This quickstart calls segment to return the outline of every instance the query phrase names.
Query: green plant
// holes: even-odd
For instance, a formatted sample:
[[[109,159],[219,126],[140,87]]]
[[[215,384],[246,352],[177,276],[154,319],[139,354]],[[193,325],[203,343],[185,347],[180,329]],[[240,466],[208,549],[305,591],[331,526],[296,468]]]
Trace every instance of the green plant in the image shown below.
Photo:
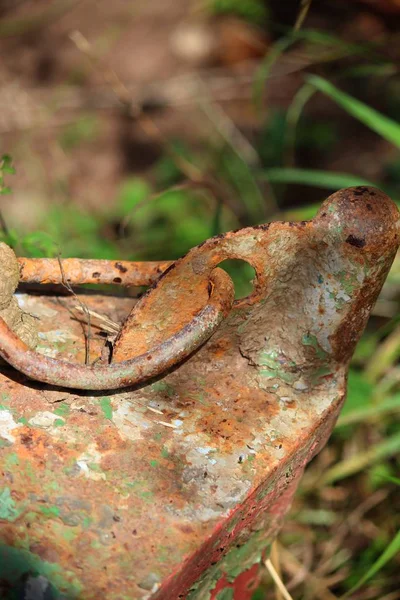
[[[252,23],[259,25],[263,23],[268,18],[268,12],[266,4],[263,0],[207,0],[206,6],[211,13],[217,15],[225,15],[223,14],[233,15]]]

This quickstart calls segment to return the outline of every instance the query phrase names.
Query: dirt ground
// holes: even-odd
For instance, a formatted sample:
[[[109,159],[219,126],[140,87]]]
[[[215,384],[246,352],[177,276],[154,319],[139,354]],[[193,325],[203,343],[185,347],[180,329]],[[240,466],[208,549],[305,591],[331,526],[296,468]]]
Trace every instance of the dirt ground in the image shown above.
[[[94,0],[48,2],[48,1],[1,2],[0,54],[0,149],[13,156],[18,172],[13,182],[13,197],[2,199],[9,226],[28,231],[44,225],[48,203],[76,203],[97,212],[111,205],[123,178],[135,174],[146,175],[163,153],[163,139],[183,139],[191,148],[200,149],[218,135],[218,115],[210,120],[201,108],[201,95],[212,101],[251,146],[257,138],[260,126],[251,98],[251,82],[260,59],[279,33],[268,27],[256,28],[230,17],[216,18],[202,9],[202,3],[183,0],[159,0],[138,2]],[[378,180],[385,160],[390,158],[393,148],[340,112],[339,139],[329,157],[329,165],[319,151],[303,149],[298,157],[300,165],[347,171]],[[397,17],[354,2],[327,2],[324,7],[316,6],[306,23],[311,27],[320,27],[349,41],[375,36],[393,26]],[[302,81],[303,68],[318,61],[315,53],[293,51],[278,61],[267,83],[263,120],[275,109],[286,109]],[[271,21],[276,19],[281,27],[292,24],[296,12],[297,2],[273,3]],[[128,99],[134,111],[144,107],[158,132],[151,132],[134,118],[128,117],[121,100]],[[320,199],[321,193],[293,187],[283,201],[289,205]],[[329,120],[337,118],[340,109],[320,96],[312,105],[312,110]],[[372,90],[375,102],[379,104],[379,95]],[[75,135],[68,145],[64,139]]]

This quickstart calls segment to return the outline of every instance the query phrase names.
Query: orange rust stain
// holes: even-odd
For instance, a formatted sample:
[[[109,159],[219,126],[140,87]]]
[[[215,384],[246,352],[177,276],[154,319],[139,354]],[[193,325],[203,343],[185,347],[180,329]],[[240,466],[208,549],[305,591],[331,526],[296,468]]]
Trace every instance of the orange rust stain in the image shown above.
[[[127,444],[120,436],[117,430],[113,428],[108,427],[101,432],[101,434],[95,436],[94,438],[97,445],[97,448],[100,452],[104,453],[116,451],[122,451],[127,448]]]
[[[221,358],[225,355],[226,351],[230,349],[232,345],[231,340],[228,338],[220,338],[215,342],[210,344],[210,350],[214,355],[215,358]]]
[[[52,437],[43,431],[25,426],[15,431],[15,435],[17,439],[14,445],[14,449],[20,459],[35,461],[36,465],[40,467],[45,466],[46,460],[49,454],[55,456],[64,461],[79,454],[79,451],[73,452],[64,444],[57,441]]]
[[[230,453],[235,447],[252,438],[252,431],[257,428],[256,422],[260,418],[267,419],[279,413],[279,407],[273,395],[261,390],[253,389],[251,393],[251,411],[247,403],[242,402],[242,398],[246,398],[246,389],[233,379],[222,380],[217,381],[210,381],[210,387],[206,386],[205,391],[213,407],[212,413],[196,421],[196,430],[219,439],[220,450]],[[229,410],[225,410],[226,404],[219,406],[217,400],[222,397],[231,399]]]

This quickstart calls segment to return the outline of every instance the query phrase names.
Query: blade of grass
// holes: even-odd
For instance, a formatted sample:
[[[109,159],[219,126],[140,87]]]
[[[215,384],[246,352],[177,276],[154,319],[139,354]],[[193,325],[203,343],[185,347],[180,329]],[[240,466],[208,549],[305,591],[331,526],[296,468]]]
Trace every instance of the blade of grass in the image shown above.
[[[299,89],[287,111],[286,116],[285,150],[285,166],[289,168],[294,164],[295,139],[296,137],[296,128],[305,105],[308,101],[316,92],[315,88],[309,84],[305,84]]]
[[[322,52],[320,47],[313,56],[309,51],[306,60],[301,62],[301,66],[294,70],[299,70],[316,63],[327,62],[333,61],[354,54],[367,54],[370,59],[377,58],[372,46],[365,44],[352,44],[345,42],[338,37],[323,32],[307,29],[306,30],[292,31],[287,35],[279,39],[269,50],[265,56],[256,72],[253,87],[253,98],[254,104],[259,115],[262,115],[262,108],[263,90],[265,82],[271,75],[272,68],[286,50],[297,41],[301,40],[317,46],[326,46],[329,52]],[[300,55],[305,53],[296,53],[295,58],[298,59]]]
[[[245,161],[229,146],[225,146],[225,150],[221,155],[225,168],[227,174],[233,186],[238,193],[240,199],[244,206],[251,223],[257,223],[266,218],[266,206],[267,202],[265,201],[252,171]]]
[[[398,486],[400,486],[400,478],[395,477],[387,475],[383,478],[390,482],[396,484]]]
[[[254,104],[259,115],[262,115],[263,103],[262,104],[263,96],[263,91],[265,82],[268,78],[271,70],[273,66],[278,59],[297,39],[292,35],[282,38],[276,42],[266,55],[256,73],[254,82],[253,95]]]
[[[356,409],[340,417],[336,425],[335,429],[362,422],[365,422],[372,418],[395,411],[400,410],[400,394],[386,399],[375,404]]]
[[[376,382],[384,373],[388,371],[391,366],[396,362],[400,355],[400,326],[397,326],[379,346],[367,364],[365,371],[365,375],[368,381],[372,383]]]
[[[400,433],[392,436],[364,451],[353,456],[348,459],[342,461],[326,471],[324,475],[320,478],[317,484],[318,489],[353,475],[369,466],[400,452]]]
[[[360,121],[379,135],[399,148],[400,148],[400,125],[393,120],[365,104],[357,99],[335,87],[332,83],[316,75],[308,75],[306,79],[311,84],[317,89],[327,95],[351,115]]]
[[[373,564],[367,571],[363,576],[348,592],[341,596],[341,599],[350,598],[356,590],[357,590],[362,586],[375,575],[379,571],[384,567],[386,563],[396,556],[400,551],[400,532],[399,530],[390,543],[381,555]]]
[[[272,183],[290,183],[307,185],[329,189],[336,189],[355,186],[374,186],[375,184],[361,177],[345,173],[339,173],[320,170],[310,170],[294,168],[272,168],[262,171],[258,174],[261,179],[267,179]]]

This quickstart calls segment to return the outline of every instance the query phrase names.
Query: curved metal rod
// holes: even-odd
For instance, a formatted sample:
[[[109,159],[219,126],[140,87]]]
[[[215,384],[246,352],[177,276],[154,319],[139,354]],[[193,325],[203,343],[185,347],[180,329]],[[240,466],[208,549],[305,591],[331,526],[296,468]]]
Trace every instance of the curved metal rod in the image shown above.
[[[14,333],[0,317],[0,356],[12,366],[32,379],[53,385],[76,389],[93,390],[111,390],[136,385],[161,374],[186,358],[210,338],[231,309],[234,298],[234,287],[231,278],[221,269],[215,269],[212,273],[210,279],[213,284],[209,302],[186,326],[166,340],[150,350],[132,359],[107,365],[87,366],[51,358],[29,349]]]

